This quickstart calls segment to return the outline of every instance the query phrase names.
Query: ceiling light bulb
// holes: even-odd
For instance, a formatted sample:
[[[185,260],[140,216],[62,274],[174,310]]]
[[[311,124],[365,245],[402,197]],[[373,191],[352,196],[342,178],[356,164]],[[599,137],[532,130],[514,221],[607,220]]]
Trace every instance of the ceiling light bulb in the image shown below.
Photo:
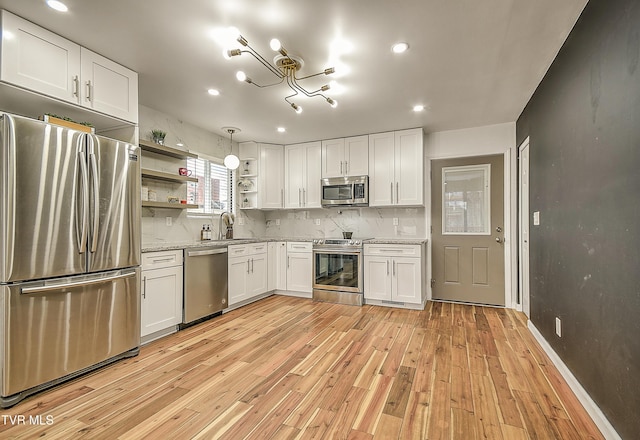
[[[404,52],[408,50],[409,46],[409,44],[405,42],[399,42],[401,43],[397,43],[392,46],[392,51],[397,54],[403,53]]]
[[[424,110],[425,108],[425,106],[423,105],[416,105],[413,107],[413,111],[416,112],[420,112]]]
[[[270,40],[270,48],[274,51],[279,51],[281,48],[282,47],[280,41],[276,38],[274,38]]]
[[[336,108],[338,104],[339,103],[331,98],[326,98],[327,102],[329,103],[332,108]]]
[[[335,68],[333,67],[329,68],[328,68],[324,70],[324,74],[326,75],[329,75],[335,73]]]
[[[280,133],[283,133],[287,130],[283,127],[277,127],[277,131]]]
[[[214,89],[208,89],[208,94],[213,95],[211,96],[216,96],[220,95],[220,92],[218,90]]]
[[[291,107],[296,111],[296,113],[300,114],[302,111],[302,107],[299,106],[294,103],[291,103]]]
[[[246,74],[242,71],[239,71],[236,73],[236,77],[238,81],[245,81],[247,78]]]
[[[244,46],[248,46],[248,42],[242,35],[238,35],[236,41],[240,43],[240,44]]]
[[[231,59],[231,57],[241,55],[242,51],[239,49],[231,49],[229,50],[223,50],[223,55],[225,59]]]
[[[47,5],[53,9],[62,12],[66,12],[68,11],[68,7],[63,3],[59,1],[55,0],[47,0]]]
[[[238,157],[232,154],[228,154],[224,159],[224,165],[229,169],[234,170],[238,168],[240,162]]]

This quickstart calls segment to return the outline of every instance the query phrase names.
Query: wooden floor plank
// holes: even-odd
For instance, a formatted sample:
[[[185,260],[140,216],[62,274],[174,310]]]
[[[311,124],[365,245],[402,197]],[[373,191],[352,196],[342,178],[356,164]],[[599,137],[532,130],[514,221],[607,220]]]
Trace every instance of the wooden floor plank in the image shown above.
[[[126,439],[151,438],[304,439],[313,438],[362,440],[381,439],[585,439],[602,440],[602,435],[527,328],[522,314],[512,310],[429,301],[423,311],[367,306],[358,307],[321,303],[295,297],[273,296],[145,345],[137,357],[126,359],[33,396],[0,413],[7,416],[52,417],[52,425],[0,423],[0,438],[47,438]]]

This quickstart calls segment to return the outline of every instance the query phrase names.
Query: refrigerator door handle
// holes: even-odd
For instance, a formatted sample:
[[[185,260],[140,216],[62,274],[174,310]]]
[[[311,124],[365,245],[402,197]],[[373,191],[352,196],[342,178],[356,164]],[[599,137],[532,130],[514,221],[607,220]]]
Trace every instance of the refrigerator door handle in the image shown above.
[[[89,199],[88,175],[85,155],[79,154],[78,156],[80,165],[82,185],[82,190],[81,195],[82,201],[81,230],[79,248],[79,253],[85,253],[88,237],[88,221]],[[83,137],[78,137],[77,144],[78,142],[78,151],[81,151],[81,146],[83,141]]]
[[[91,171],[93,183],[93,224],[91,234],[91,253],[96,252],[98,240],[99,216],[99,187],[97,163],[94,147],[94,140],[92,136],[87,136],[91,144],[91,149],[89,155],[91,166]]]
[[[120,274],[105,277],[66,283],[55,284],[32,287],[25,287],[21,288],[21,294],[28,294],[44,292],[63,289],[102,283],[136,276],[136,272],[128,272],[130,273]]]

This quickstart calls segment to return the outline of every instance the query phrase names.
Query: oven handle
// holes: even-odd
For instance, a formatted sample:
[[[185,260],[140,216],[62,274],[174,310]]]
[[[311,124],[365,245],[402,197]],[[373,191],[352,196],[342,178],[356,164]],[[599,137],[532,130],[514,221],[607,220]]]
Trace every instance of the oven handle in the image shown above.
[[[324,248],[326,249],[313,249],[313,253],[316,254],[330,254],[351,255],[355,255],[359,256],[362,254],[362,250],[357,250],[349,249],[351,250],[341,249],[337,249],[333,248],[329,249]]]

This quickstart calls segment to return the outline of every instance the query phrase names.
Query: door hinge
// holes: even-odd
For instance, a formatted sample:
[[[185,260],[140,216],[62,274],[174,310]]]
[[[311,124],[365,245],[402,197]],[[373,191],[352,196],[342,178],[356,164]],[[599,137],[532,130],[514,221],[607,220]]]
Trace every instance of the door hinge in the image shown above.
[[[436,281],[435,279],[431,279],[431,287],[433,288],[435,285]]]

